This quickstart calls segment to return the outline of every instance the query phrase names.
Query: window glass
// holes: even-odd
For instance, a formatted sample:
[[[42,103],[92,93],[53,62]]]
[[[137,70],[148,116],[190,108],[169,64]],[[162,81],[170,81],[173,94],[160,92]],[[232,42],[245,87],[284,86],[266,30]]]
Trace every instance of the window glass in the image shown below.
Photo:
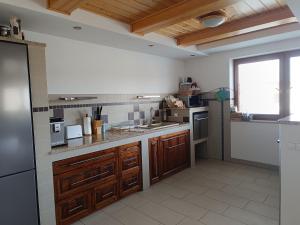
[[[274,60],[269,60],[247,63],[238,65],[238,72],[239,104],[239,111],[244,113],[259,114],[272,114],[279,115],[279,92],[280,82],[279,84],[280,76],[280,59],[272,59]],[[300,68],[298,66],[298,71]],[[298,86],[300,83],[298,81]]]
[[[298,57],[291,57],[290,60],[290,110],[291,114],[295,114],[300,113],[300,56],[296,56]]]

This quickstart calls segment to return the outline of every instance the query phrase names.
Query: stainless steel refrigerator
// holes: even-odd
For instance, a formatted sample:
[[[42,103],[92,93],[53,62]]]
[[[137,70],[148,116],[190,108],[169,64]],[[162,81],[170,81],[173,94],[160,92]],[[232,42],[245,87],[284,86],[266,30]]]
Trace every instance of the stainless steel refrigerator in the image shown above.
[[[27,52],[27,45],[0,41],[0,225],[39,225],[36,177],[35,160],[33,134],[32,117],[29,74]]]

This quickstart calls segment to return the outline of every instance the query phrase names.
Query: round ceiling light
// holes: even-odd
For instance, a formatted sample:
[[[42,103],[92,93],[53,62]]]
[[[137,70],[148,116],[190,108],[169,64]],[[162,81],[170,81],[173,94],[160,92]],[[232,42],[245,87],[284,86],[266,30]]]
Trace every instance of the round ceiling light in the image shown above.
[[[225,22],[227,18],[225,14],[224,13],[220,11],[216,11],[206,15],[198,17],[197,18],[202,24],[205,27],[209,28],[216,27],[221,25]]]

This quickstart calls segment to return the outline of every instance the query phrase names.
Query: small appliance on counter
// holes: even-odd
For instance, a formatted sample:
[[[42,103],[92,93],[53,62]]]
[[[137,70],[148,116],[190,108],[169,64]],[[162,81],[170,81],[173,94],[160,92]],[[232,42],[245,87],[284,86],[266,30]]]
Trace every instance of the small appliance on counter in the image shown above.
[[[82,133],[82,126],[80,125],[68,125],[70,126],[66,126],[66,138],[67,140],[77,138],[82,138],[83,134]]]
[[[64,124],[64,120],[63,118],[59,118],[51,117],[50,120],[50,125],[51,143],[51,147],[63,145],[65,144],[65,133]]]
[[[183,96],[179,95],[178,98],[183,101],[186,107],[188,108],[199,107],[203,107],[208,106],[208,100],[203,99],[201,96],[202,95],[197,95]]]

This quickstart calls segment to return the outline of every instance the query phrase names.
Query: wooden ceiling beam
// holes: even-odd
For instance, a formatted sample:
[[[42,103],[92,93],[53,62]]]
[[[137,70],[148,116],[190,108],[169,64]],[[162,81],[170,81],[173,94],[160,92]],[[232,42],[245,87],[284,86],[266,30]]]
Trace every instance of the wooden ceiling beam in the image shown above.
[[[243,0],[183,0],[183,1],[175,4],[167,8],[149,15],[143,18],[133,22],[131,25],[131,32],[139,34],[144,34],[155,31],[168,26],[202,15],[221,9],[239,2]]]
[[[48,9],[59,12],[65,14],[69,15],[76,9],[80,7],[80,5],[88,1],[86,0],[48,0]]]
[[[212,28],[207,28],[203,30],[198,31],[183,35],[176,38],[178,45],[182,46],[199,45],[208,43],[240,35],[248,33],[271,28],[286,24],[294,23],[298,23],[296,18],[288,7],[286,6],[266,12],[254,15],[226,23],[218,27]]]

